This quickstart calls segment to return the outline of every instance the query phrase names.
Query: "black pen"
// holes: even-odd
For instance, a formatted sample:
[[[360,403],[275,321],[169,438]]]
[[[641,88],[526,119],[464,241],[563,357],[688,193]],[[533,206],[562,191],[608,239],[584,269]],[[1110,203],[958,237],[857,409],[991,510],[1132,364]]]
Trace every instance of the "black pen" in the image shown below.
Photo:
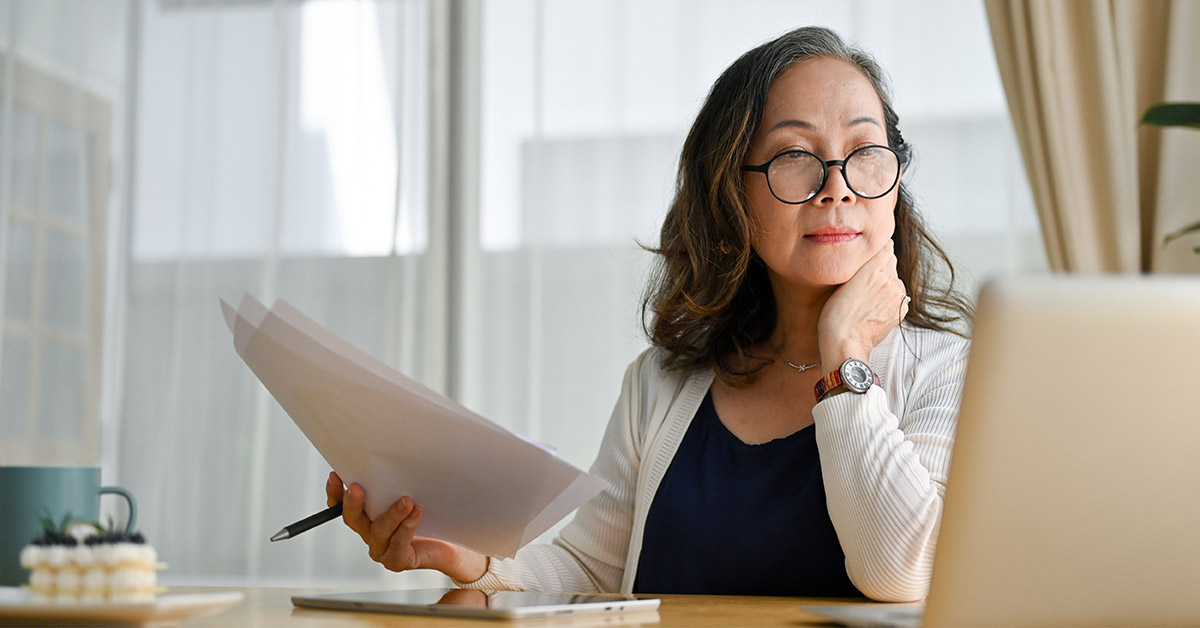
[[[342,503],[339,503],[326,509],[285,527],[270,538],[272,542],[291,538],[301,533],[337,518],[341,516],[342,512]]]

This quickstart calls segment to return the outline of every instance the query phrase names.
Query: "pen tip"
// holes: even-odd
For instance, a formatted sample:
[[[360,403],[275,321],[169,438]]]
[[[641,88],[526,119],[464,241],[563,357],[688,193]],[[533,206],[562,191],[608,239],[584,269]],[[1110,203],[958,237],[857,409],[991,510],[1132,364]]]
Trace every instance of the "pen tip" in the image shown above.
[[[282,529],[270,538],[272,542],[286,539],[291,537],[286,529]]]

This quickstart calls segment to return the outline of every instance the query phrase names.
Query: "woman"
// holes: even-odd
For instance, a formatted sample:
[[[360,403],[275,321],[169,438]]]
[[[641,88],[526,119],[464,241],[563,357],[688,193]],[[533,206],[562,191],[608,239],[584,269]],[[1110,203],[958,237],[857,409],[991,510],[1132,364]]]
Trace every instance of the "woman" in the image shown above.
[[[950,286],[933,287],[935,277],[954,278],[948,259],[927,234],[900,179],[911,150],[901,137],[882,71],[873,60],[826,29],[810,27],[788,33],[743,55],[716,81],[683,147],[675,199],[662,228],[658,271],[646,298],[652,347],[631,365],[592,471],[610,487],[584,506],[552,545],[530,545],[509,560],[493,560],[449,543],[415,536],[422,510],[406,496],[373,522],[363,514],[363,490],[332,475],[326,489],[330,505],[344,499],[344,521],[368,543],[371,557],[394,571],[433,567],[471,588],[818,596],[859,594],[886,601],[920,600],[927,591],[968,344],[952,327],[969,321],[969,308]]]

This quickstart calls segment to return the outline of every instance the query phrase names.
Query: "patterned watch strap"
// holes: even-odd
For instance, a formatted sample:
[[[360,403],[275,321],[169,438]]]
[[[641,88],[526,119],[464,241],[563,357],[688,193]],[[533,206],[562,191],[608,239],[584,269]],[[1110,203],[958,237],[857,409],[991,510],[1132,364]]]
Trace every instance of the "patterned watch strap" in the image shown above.
[[[826,374],[822,379],[818,380],[814,388],[814,393],[818,403],[831,391],[842,383],[840,376],[840,369]],[[872,370],[873,384],[876,386],[882,385],[878,376]]]

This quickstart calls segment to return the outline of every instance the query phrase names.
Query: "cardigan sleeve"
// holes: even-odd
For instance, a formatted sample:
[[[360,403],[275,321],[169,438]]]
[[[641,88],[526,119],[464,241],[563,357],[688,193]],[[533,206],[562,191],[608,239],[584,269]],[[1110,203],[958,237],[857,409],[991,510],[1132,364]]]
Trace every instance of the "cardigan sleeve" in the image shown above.
[[[589,471],[607,483],[607,488],[579,509],[574,518],[551,544],[533,544],[521,549],[513,559],[492,559],[484,576],[472,583],[454,583],[465,588],[584,592],[614,592],[620,589],[630,542],[641,441],[644,436],[636,427],[635,417],[640,417],[639,404],[642,369],[655,368],[647,352],[632,363],[626,371],[620,396],[609,422],[596,459]]]
[[[910,386],[906,393],[893,398],[903,399],[900,414],[888,405],[888,393],[875,386],[862,395],[844,394],[833,396],[817,404],[813,412],[829,513],[846,557],[846,570],[852,582],[866,596],[879,601],[915,601],[927,594],[942,509],[942,503],[965,371],[969,342],[949,334],[930,334],[921,338],[921,356],[911,368],[912,378],[889,384]],[[895,374],[908,369],[892,369]]]

